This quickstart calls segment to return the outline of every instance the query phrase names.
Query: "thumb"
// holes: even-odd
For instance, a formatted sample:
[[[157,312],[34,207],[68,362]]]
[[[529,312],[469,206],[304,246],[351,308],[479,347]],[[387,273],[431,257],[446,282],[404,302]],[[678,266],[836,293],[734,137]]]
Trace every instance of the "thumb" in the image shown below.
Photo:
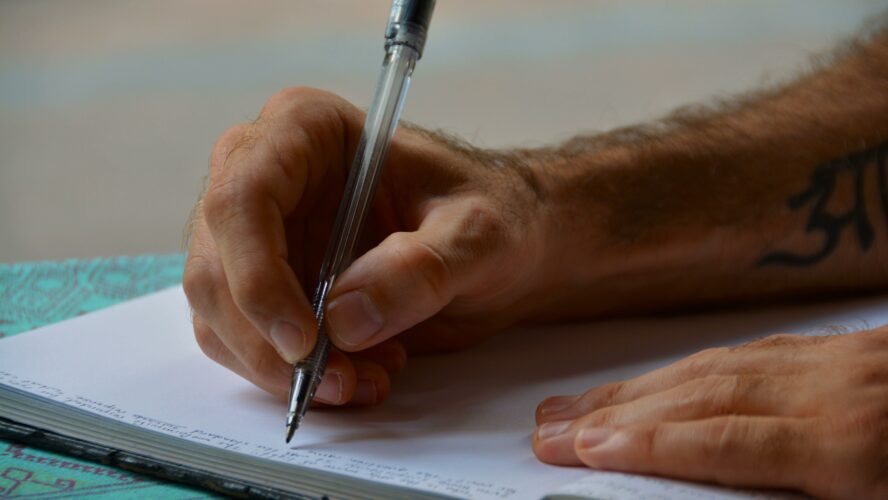
[[[468,280],[479,275],[477,268],[487,261],[496,245],[485,245],[496,232],[477,227],[467,229],[462,217],[439,216],[425,220],[417,231],[393,233],[377,246],[358,259],[336,280],[327,309],[327,324],[332,341],[341,349],[347,351],[358,351],[379,343],[432,317],[451,302],[456,295],[470,286]]]

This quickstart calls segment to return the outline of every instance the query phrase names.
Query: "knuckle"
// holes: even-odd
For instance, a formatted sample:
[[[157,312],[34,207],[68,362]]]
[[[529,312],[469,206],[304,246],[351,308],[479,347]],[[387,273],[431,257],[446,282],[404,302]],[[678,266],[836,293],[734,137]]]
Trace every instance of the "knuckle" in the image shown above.
[[[512,236],[510,228],[502,211],[497,209],[489,203],[476,201],[467,205],[454,238],[454,244],[459,248],[465,251],[465,255],[477,258],[485,258],[506,246],[510,243]]]
[[[583,418],[583,426],[596,427],[603,427],[616,424],[620,419],[620,412],[614,407],[609,407],[596,410],[589,414]]]
[[[710,430],[710,435],[704,440],[703,453],[706,463],[711,464],[717,464],[728,463],[735,458],[743,448],[742,444],[746,442],[747,435],[746,426],[741,424],[742,421],[737,418],[728,418],[728,419],[713,426]]]
[[[640,457],[649,458],[670,452],[659,448],[666,446],[665,433],[664,427],[658,424],[654,424],[634,431],[629,433],[629,441],[633,442]]]
[[[749,342],[741,347],[754,348],[770,348],[789,345],[793,345],[806,340],[806,336],[795,334],[786,334],[784,333],[772,335]]]
[[[312,129],[326,130],[331,126],[336,130],[343,122],[342,117],[351,117],[353,113],[344,112],[348,109],[351,109],[346,101],[337,95],[311,87],[300,86],[283,89],[274,94],[266,103],[261,113],[262,117],[279,117],[288,123],[302,124]]]
[[[324,158],[326,166],[344,162],[343,155],[350,145],[356,145],[363,122],[362,113],[347,101],[337,95],[318,89],[307,87],[293,87],[281,90],[271,97],[264,107],[254,127],[262,131],[266,145],[275,150],[278,165],[290,165],[295,163],[288,159],[295,156]]]
[[[477,202],[468,206],[465,218],[465,228],[475,233],[496,236],[506,232],[507,227],[502,213],[488,203],[484,202]]]
[[[235,183],[229,180],[225,180],[212,183],[203,199],[203,211],[204,219],[212,230],[216,230],[223,226],[236,212],[235,208],[242,197],[242,189]]]
[[[709,360],[727,353],[727,349],[723,347],[714,347],[712,348],[707,348],[697,352],[686,359],[690,360]]]
[[[210,359],[220,364],[224,358],[222,352],[225,348],[223,343],[219,339],[213,330],[201,322],[194,321],[194,332],[195,340],[202,352]]]
[[[394,248],[406,271],[414,276],[415,280],[430,292],[438,302],[447,302],[453,297],[452,284],[452,276],[450,268],[443,255],[429,244],[415,240],[405,233],[397,233],[391,236],[395,239]]]
[[[716,348],[709,348],[698,352],[679,362],[678,369],[679,375],[687,379],[698,378],[707,375],[712,371],[713,365],[729,353],[729,348],[721,347]]]
[[[735,409],[738,396],[737,395],[739,381],[737,376],[715,375],[708,375],[702,378],[695,379],[690,382],[691,390],[692,395],[688,404],[701,404],[710,415],[722,415],[732,413]]]
[[[182,285],[186,296],[192,308],[198,311],[207,311],[210,307],[210,302],[217,284],[217,280],[212,269],[215,266],[205,257],[198,254],[191,254],[188,259],[182,277]]]
[[[712,431],[712,439],[707,441],[714,444],[709,447],[708,454],[711,461],[716,467],[720,464],[735,464],[742,459],[754,457],[762,466],[774,471],[784,471],[796,459],[802,458],[791,456],[796,447],[795,443],[800,437],[786,425],[779,425],[764,427],[758,427],[752,423],[750,418],[738,417],[730,417],[721,425],[715,426]]]
[[[612,406],[621,400],[626,391],[626,383],[621,381],[608,384],[598,389],[597,394],[593,396],[595,407],[601,407]]]
[[[286,109],[292,106],[314,101],[328,98],[331,94],[316,88],[305,86],[295,86],[281,89],[274,93],[266,102],[263,111],[274,111],[280,109]]]
[[[734,413],[739,411],[741,405],[746,398],[751,387],[750,376],[743,374],[734,374],[726,377],[723,382],[723,390],[719,391],[721,395],[720,404],[716,409],[722,414]]]
[[[244,124],[239,124],[229,128],[223,132],[212,146],[209,165],[211,174],[215,175],[223,170],[224,165],[232,151],[242,145],[246,140],[249,134],[250,125]]]

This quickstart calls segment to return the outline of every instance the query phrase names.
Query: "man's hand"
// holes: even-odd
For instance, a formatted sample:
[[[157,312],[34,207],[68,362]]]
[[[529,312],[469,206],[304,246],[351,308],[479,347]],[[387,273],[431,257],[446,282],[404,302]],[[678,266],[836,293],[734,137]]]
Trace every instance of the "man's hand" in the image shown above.
[[[538,407],[534,451],[545,462],[715,482],[728,485],[801,489],[817,497],[842,498],[886,498],[888,490],[888,327],[859,333],[824,337],[776,335],[740,347],[710,349],[632,380],[601,386],[578,396],[548,398]]]
[[[403,128],[395,135],[372,208],[359,257],[337,280],[328,299],[328,330],[335,347],[316,398],[327,404],[373,404],[384,399],[389,389],[389,374],[403,367],[406,349],[452,349],[473,343],[526,315],[538,276],[544,275],[538,201],[529,173],[489,155],[451,144],[433,134]],[[271,98],[255,123],[236,126],[222,135],[212,151],[208,191],[195,209],[183,286],[194,311],[194,329],[199,345],[208,356],[283,399],[289,389],[291,363],[310,353],[317,336],[310,300],[364,118],[363,112],[336,96],[312,89],[289,89]]]

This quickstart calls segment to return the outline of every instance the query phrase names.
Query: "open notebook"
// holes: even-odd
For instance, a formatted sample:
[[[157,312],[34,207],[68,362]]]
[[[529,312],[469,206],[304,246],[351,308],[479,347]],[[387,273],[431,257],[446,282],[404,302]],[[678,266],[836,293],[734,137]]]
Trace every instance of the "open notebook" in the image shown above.
[[[121,451],[122,463],[219,488],[262,495],[293,494],[338,498],[385,497],[460,497],[489,499],[538,498],[553,496],[691,498],[733,498],[756,494],[676,481],[545,465],[535,459],[529,447],[535,407],[545,396],[579,392],[598,384],[634,376],[711,345],[732,344],[780,331],[809,331],[832,325],[856,327],[888,323],[887,299],[875,297],[838,303],[678,317],[662,317],[508,331],[483,346],[456,354],[411,359],[406,370],[395,378],[391,399],[374,409],[311,411],[290,446],[284,444],[284,405],[204,357],[193,340],[186,301],[178,287],[9,339],[0,340],[0,413],[8,430],[11,422]]]

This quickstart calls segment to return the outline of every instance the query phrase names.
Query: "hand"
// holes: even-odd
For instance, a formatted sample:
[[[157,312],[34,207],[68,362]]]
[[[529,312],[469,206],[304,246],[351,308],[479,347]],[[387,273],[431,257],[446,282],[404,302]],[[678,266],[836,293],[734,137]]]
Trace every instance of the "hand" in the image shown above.
[[[389,374],[402,368],[407,350],[452,349],[473,343],[526,315],[538,275],[545,274],[536,196],[525,170],[504,164],[497,156],[450,143],[434,134],[402,127],[394,138],[367,223],[360,255],[338,278],[328,298],[327,323],[335,347],[315,399],[327,404],[373,404],[384,399],[389,390]],[[360,110],[334,95],[305,88],[285,90],[270,99],[255,123],[235,126],[221,136],[211,154],[208,190],[192,216],[192,234],[183,285],[194,312],[194,330],[199,345],[208,356],[283,399],[287,396],[293,362],[309,354],[316,340],[316,323],[309,302],[365,116]]]
[[[710,349],[632,380],[606,385],[573,397],[552,397],[538,407],[533,449],[541,460],[552,463],[664,476],[742,486],[800,489],[819,498],[888,498],[888,326],[860,333],[821,337],[776,335],[740,347]]]

